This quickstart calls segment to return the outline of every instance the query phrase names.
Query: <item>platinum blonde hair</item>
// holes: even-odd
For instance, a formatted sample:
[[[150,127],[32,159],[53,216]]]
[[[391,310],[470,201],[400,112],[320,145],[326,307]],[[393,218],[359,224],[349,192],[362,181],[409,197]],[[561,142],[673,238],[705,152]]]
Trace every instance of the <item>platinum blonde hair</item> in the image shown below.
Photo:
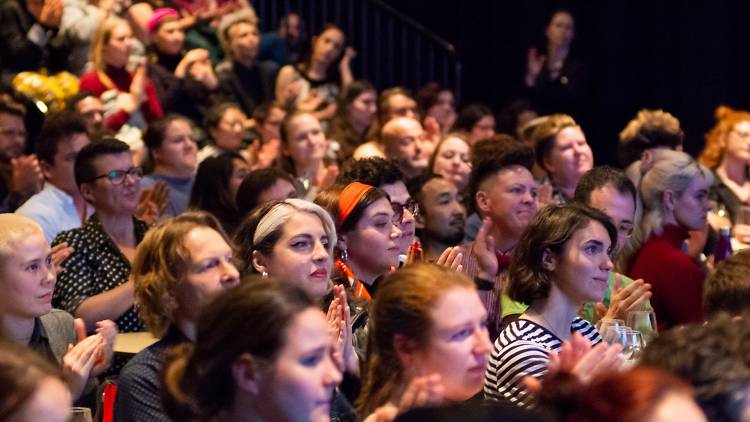
[[[263,242],[267,237],[276,232],[296,214],[299,212],[306,212],[317,216],[321,221],[325,231],[329,238],[328,244],[326,248],[331,256],[333,256],[333,249],[337,239],[335,226],[328,212],[316,204],[302,199],[291,198],[278,203],[262,217],[258,223],[254,234],[252,244],[257,245]]]

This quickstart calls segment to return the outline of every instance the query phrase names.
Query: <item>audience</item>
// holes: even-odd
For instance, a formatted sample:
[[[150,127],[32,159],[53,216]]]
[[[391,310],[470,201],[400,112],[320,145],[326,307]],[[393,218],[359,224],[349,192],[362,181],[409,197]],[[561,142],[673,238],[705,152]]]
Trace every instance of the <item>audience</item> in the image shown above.
[[[27,148],[27,132],[24,121],[25,107],[8,94],[0,94],[0,176],[2,180],[0,187],[0,212],[13,212],[27,199],[41,190],[43,181],[43,174],[36,155],[25,155]]]
[[[557,114],[546,117],[544,121],[535,128],[533,136],[536,162],[546,173],[546,177],[543,183],[550,183],[553,189],[553,202],[560,203],[572,199],[576,186],[583,174],[593,167],[593,153],[579,125],[568,115]]]
[[[711,197],[716,203],[718,213],[728,218],[733,227],[733,236],[743,243],[750,243],[750,209],[747,208],[750,201],[750,178],[747,171],[750,161],[750,151],[747,146],[750,133],[750,113],[743,111],[736,111],[726,107],[718,107],[715,114],[717,122],[713,129],[706,135],[706,146],[699,156],[698,160],[714,172],[714,183],[711,188]]]
[[[578,310],[584,303],[598,300],[603,296],[609,274],[613,266],[609,255],[617,240],[616,228],[608,217],[600,211],[578,204],[550,205],[538,212],[519,241],[510,263],[507,291],[510,299],[528,304],[528,309],[517,319],[504,328],[495,342],[485,378],[485,396],[492,399],[506,400],[523,407],[533,405],[533,399],[521,383],[525,376],[544,377],[552,351],[559,351],[564,340],[570,340],[573,333],[577,333],[590,341],[595,346],[603,341],[598,331],[588,322],[577,316]],[[599,356],[599,371],[617,369],[622,363],[618,347],[607,348],[603,345],[587,352]],[[593,368],[587,377],[595,373]]]
[[[148,225],[134,217],[138,203],[142,173],[141,168],[133,166],[129,145],[115,139],[104,139],[83,147],[76,158],[74,170],[76,183],[84,199],[93,206],[95,213],[79,228],[60,232],[52,242],[52,246],[65,242],[74,250],[63,263],[64,270],[60,274],[52,299],[53,306],[64,310],[84,321],[87,333],[93,331],[97,321],[108,319],[114,320],[120,332],[142,331],[143,325],[134,307],[133,283],[130,278],[131,264],[135,256],[136,248],[143,238]]]
[[[86,129],[78,114],[72,111],[65,111],[58,113],[49,114],[46,118],[40,134],[35,143],[36,153],[45,181],[44,188],[24,203],[16,212],[33,220],[40,225],[48,242],[50,242],[62,231],[80,227],[94,210],[85,200],[77,186],[74,173],[74,165],[78,152],[90,142]]]
[[[341,380],[341,373],[332,357],[333,342],[329,335],[325,316],[312,299],[299,287],[281,280],[262,280],[250,278],[238,287],[220,295],[205,307],[197,323],[195,345],[185,344],[174,349],[168,357],[163,379],[168,398],[165,404],[168,414],[175,420],[192,420],[228,419],[237,421],[308,420],[328,420],[331,400],[336,386]],[[258,324],[247,324],[256,320]]]
[[[250,171],[244,178],[237,191],[236,199],[238,210],[242,216],[246,216],[260,205],[273,201],[281,201],[292,198],[297,198],[298,194],[293,177],[284,171],[276,167]]]
[[[138,304],[138,311],[150,332],[160,340],[135,355],[122,370],[119,376],[114,414],[117,421],[163,420],[168,419],[161,401],[161,388],[159,377],[167,352],[172,347],[183,343],[196,341],[198,317],[203,307],[216,295],[239,284],[239,276],[230,242],[215,217],[203,212],[187,212],[173,219],[165,220],[151,229],[138,247],[132,270],[135,297]]]
[[[194,180],[188,203],[188,208],[198,210],[208,211],[218,219],[226,233],[234,233],[235,228],[239,225],[243,217],[239,212],[236,199],[239,187],[249,170],[247,163],[238,153],[226,152],[217,156],[204,160],[198,167]]]
[[[653,161],[638,163],[641,175],[638,185],[645,212],[634,239],[637,250],[632,266],[627,274],[633,278],[640,278],[651,284],[653,295],[651,299],[655,312],[660,331],[686,323],[703,321],[702,305],[704,273],[692,257],[683,252],[683,242],[689,237],[688,230],[700,230],[706,226],[706,215],[709,208],[708,196],[712,180],[711,172],[683,152],[661,149],[653,152]]]
[[[0,11],[0,177],[0,384],[0,420],[68,420],[71,405],[89,407],[96,420],[317,420],[383,422],[398,420],[487,420],[742,421],[750,414],[749,267],[750,255],[741,249],[750,242],[749,112],[719,106],[704,146],[685,143],[697,135],[664,110],[641,108],[619,135],[617,158],[624,170],[594,165],[593,153],[578,122],[614,122],[616,115],[590,101],[586,67],[571,48],[576,27],[571,11],[553,9],[539,44],[528,51],[523,81],[494,81],[519,95],[498,114],[440,78],[446,72],[409,74],[404,86],[422,85],[414,97],[405,87],[389,85],[371,51],[362,51],[361,67],[349,43],[366,49],[356,24],[364,11],[350,10],[348,23],[335,13],[254,8],[244,0],[123,3],[119,0],[5,0]],[[659,336],[635,347],[615,328],[643,310],[655,313]],[[131,356],[123,346],[150,335],[158,340]],[[725,240],[716,236],[730,226],[732,255],[718,254]],[[417,61],[432,54],[417,42],[413,51]],[[682,151],[684,145],[702,153],[697,161]],[[603,136],[602,124],[591,125],[590,135]],[[258,19],[282,15],[278,26]],[[594,323],[605,325],[604,344]]]
[[[371,314],[371,328],[368,341],[367,361],[358,408],[360,415],[367,415],[386,405],[397,406],[401,412],[412,406],[421,406],[443,402],[460,402],[468,400],[479,393],[482,387],[483,374],[491,347],[486,326],[487,313],[482,306],[473,283],[468,277],[433,264],[420,264],[405,268],[386,277],[372,305]]]
[[[164,217],[171,217],[176,216],[187,209],[197,163],[197,145],[193,135],[194,131],[191,122],[185,117],[178,115],[168,115],[167,117],[150,125],[144,137],[144,141],[148,149],[151,162],[153,166],[152,172],[143,178],[141,185],[144,188],[150,188],[159,183],[165,184],[168,189],[168,200],[165,210],[160,214]]]

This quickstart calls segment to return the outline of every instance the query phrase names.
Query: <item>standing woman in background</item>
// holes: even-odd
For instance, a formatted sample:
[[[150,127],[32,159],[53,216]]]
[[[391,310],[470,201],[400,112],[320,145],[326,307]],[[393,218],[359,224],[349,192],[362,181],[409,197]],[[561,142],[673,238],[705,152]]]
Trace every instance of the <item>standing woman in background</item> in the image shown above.
[[[327,120],[333,117],[336,111],[336,100],[341,89],[353,81],[350,62],[356,54],[353,49],[346,47],[346,37],[342,29],[334,24],[326,24],[317,36],[313,37],[309,56],[303,61],[295,65],[284,66],[279,72],[276,82],[276,98],[284,105],[294,109],[311,112],[320,120]]]

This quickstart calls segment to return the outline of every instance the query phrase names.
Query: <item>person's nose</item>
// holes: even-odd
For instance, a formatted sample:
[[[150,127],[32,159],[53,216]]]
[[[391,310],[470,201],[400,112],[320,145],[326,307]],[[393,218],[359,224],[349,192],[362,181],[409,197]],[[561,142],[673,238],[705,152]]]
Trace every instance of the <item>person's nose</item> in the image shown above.
[[[392,224],[391,227],[392,227],[391,230],[390,238],[396,240],[394,239],[398,239],[401,236],[402,232],[398,226],[397,224]]]
[[[342,380],[342,373],[333,360],[332,356],[328,355],[325,360],[322,377],[322,379],[324,386],[333,388],[339,384]]]
[[[234,264],[230,261],[223,261],[222,268],[221,284],[226,285],[236,285],[239,281],[239,272]]]
[[[314,262],[324,262],[328,259],[330,255],[328,249],[321,243],[323,242],[315,242],[312,258]]]
[[[474,335],[475,341],[474,353],[481,355],[485,355],[489,354],[492,350],[492,344],[489,338],[488,330],[485,328],[476,331]]]

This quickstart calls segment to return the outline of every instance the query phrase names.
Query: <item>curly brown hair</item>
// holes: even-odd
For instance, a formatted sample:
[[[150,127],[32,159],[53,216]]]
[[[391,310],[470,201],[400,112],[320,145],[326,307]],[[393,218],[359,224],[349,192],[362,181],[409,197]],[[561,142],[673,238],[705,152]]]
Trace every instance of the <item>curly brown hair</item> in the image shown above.
[[[716,125],[705,135],[706,143],[698,159],[700,163],[712,169],[717,167],[720,163],[723,157],[727,143],[727,138],[736,124],[746,121],[750,122],[750,112],[739,110],[735,110],[726,106],[720,106],[715,110]]]

